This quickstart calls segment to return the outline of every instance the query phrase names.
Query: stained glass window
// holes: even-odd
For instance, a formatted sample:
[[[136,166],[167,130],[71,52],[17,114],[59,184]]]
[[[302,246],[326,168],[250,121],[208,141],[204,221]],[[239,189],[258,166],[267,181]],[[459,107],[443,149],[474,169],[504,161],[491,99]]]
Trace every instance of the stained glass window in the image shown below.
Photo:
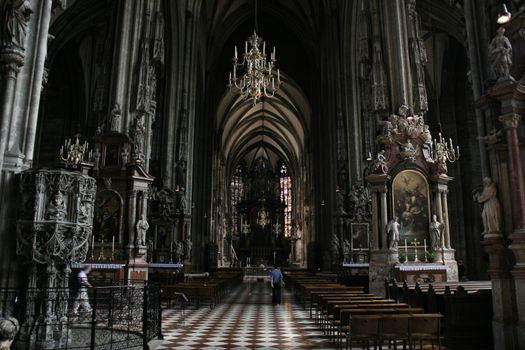
[[[284,215],[284,233],[287,238],[291,235],[292,225],[292,182],[291,178],[288,173],[287,167],[283,164],[280,169],[280,198],[281,202],[285,204]]]

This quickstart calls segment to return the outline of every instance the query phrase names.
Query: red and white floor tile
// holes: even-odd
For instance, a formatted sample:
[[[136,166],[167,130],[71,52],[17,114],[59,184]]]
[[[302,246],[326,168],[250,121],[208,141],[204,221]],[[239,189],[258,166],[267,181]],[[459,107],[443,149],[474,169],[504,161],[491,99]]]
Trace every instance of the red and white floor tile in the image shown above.
[[[180,310],[166,310],[163,314],[163,326],[164,342],[156,349],[160,350],[167,349],[331,349],[335,348],[335,344],[329,341],[327,336],[323,334],[309,317],[309,310],[303,310],[302,306],[297,304],[292,294],[284,289],[281,305],[271,305],[271,292],[267,283],[246,281],[234,289],[227,298],[213,308],[204,307],[187,310],[185,320],[181,321]]]

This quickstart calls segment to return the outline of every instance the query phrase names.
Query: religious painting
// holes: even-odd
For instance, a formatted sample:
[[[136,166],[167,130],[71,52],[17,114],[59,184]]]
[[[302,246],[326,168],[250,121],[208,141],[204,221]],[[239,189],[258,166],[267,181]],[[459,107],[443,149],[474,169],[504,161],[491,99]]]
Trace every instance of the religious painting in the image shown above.
[[[112,190],[102,190],[97,193],[95,201],[94,225],[93,232],[94,236],[97,241],[103,240],[106,242],[110,242],[115,235],[115,241],[119,243],[120,231],[120,222],[122,203],[120,195],[116,192]]]
[[[354,250],[365,249],[369,249],[369,223],[351,223],[351,231],[352,245]]]
[[[400,225],[399,230],[399,245],[404,246],[406,241],[408,245],[412,244],[415,240],[421,245],[423,240],[428,238],[428,230],[430,221],[430,201],[429,186],[427,180],[419,171],[413,170],[405,170],[398,173],[395,177],[392,183],[392,191],[393,217],[397,217]]]

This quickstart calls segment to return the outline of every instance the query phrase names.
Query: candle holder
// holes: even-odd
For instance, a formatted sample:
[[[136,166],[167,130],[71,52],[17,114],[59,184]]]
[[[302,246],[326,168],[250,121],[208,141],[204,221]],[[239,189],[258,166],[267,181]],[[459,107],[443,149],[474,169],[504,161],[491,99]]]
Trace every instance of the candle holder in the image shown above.
[[[414,262],[420,262],[418,258],[417,250],[418,244],[419,246],[419,243],[416,238],[414,238],[413,243],[414,249],[414,253],[415,257],[414,258]]]
[[[98,259],[100,262],[100,260],[104,260],[106,259],[104,253],[104,239],[101,239],[100,247],[100,251]]]

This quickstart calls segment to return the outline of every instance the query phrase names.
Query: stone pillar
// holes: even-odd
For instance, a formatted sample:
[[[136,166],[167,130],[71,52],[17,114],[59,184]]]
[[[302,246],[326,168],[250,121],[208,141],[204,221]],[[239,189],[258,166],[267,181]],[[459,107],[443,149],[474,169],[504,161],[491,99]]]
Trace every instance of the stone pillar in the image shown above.
[[[442,200],[441,201],[443,206],[442,211],[443,209],[443,221],[445,230],[444,231],[444,244],[445,248],[451,249],[450,230],[449,220],[448,213],[448,199],[447,197],[448,189],[440,192]]]
[[[3,85],[0,91],[1,114],[0,117],[0,173],[3,168],[4,157],[8,141],[8,132],[10,127],[11,121],[17,76],[24,61],[24,53],[22,50],[11,48],[4,48],[0,53],[0,66],[2,74],[2,79]]]
[[[382,237],[382,245],[383,249],[387,249],[388,247],[387,236],[384,232],[388,222],[388,212],[387,195],[387,191],[386,187],[382,187],[379,191],[381,200],[381,223],[379,232]]]
[[[392,267],[398,260],[397,251],[389,251],[388,246],[387,238],[384,231],[388,220],[387,191],[386,183],[391,179],[387,174],[373,174],[366,177],[366,181],[371,182],[372,204],[372,221],[373,243],[370,250],[369,275],[369,285],[370,293],[384,295],[384,279],[391,277]]]
[[[432,183],[434,195],[434,203],[437,217],[443,228],[442,231],[441,251],[436,253],[436,258],[437,262],[440,262],[447,266],[447,281],[458,281],[458,266],[455,257],[455,249],[451,248],[450,235],[450,231],[448,209],[448,200],[447,196],[448,190],[448,183],[454,179],[444,174],[439,174],[429,177]]]
[[[505,115],[500,116],[499,120],[503,123],[506,133],[507,144],[509,159],[509,172],[510,184],[513,191],[511,191],[514,229],[509,238],[513,241],[509,247],[515,255],[516,263],[512,271],[515,282],[516,301],[518,321],[516,324],[516,330],[518,341],[518,348],[525,348],[525,194],[523,178],[520,147],[518,138],[517,129],[521,116],[514,113],[510,113]]]
[[[499,233],[497,234],[491,234],[491,237],[485,236],[485,239],[481,243],[485,251],[489,257],[489,273],[492,283],[493,321],[492,323],[493,327],[494,349],[520,349],[517,345],[516,332],[514,321],[515,317],[514,313],[514,304],[511,302],[514,298],[514,287],[507,263],[507,259],[508,251],[505,247],[505,240],[503,235]]]

